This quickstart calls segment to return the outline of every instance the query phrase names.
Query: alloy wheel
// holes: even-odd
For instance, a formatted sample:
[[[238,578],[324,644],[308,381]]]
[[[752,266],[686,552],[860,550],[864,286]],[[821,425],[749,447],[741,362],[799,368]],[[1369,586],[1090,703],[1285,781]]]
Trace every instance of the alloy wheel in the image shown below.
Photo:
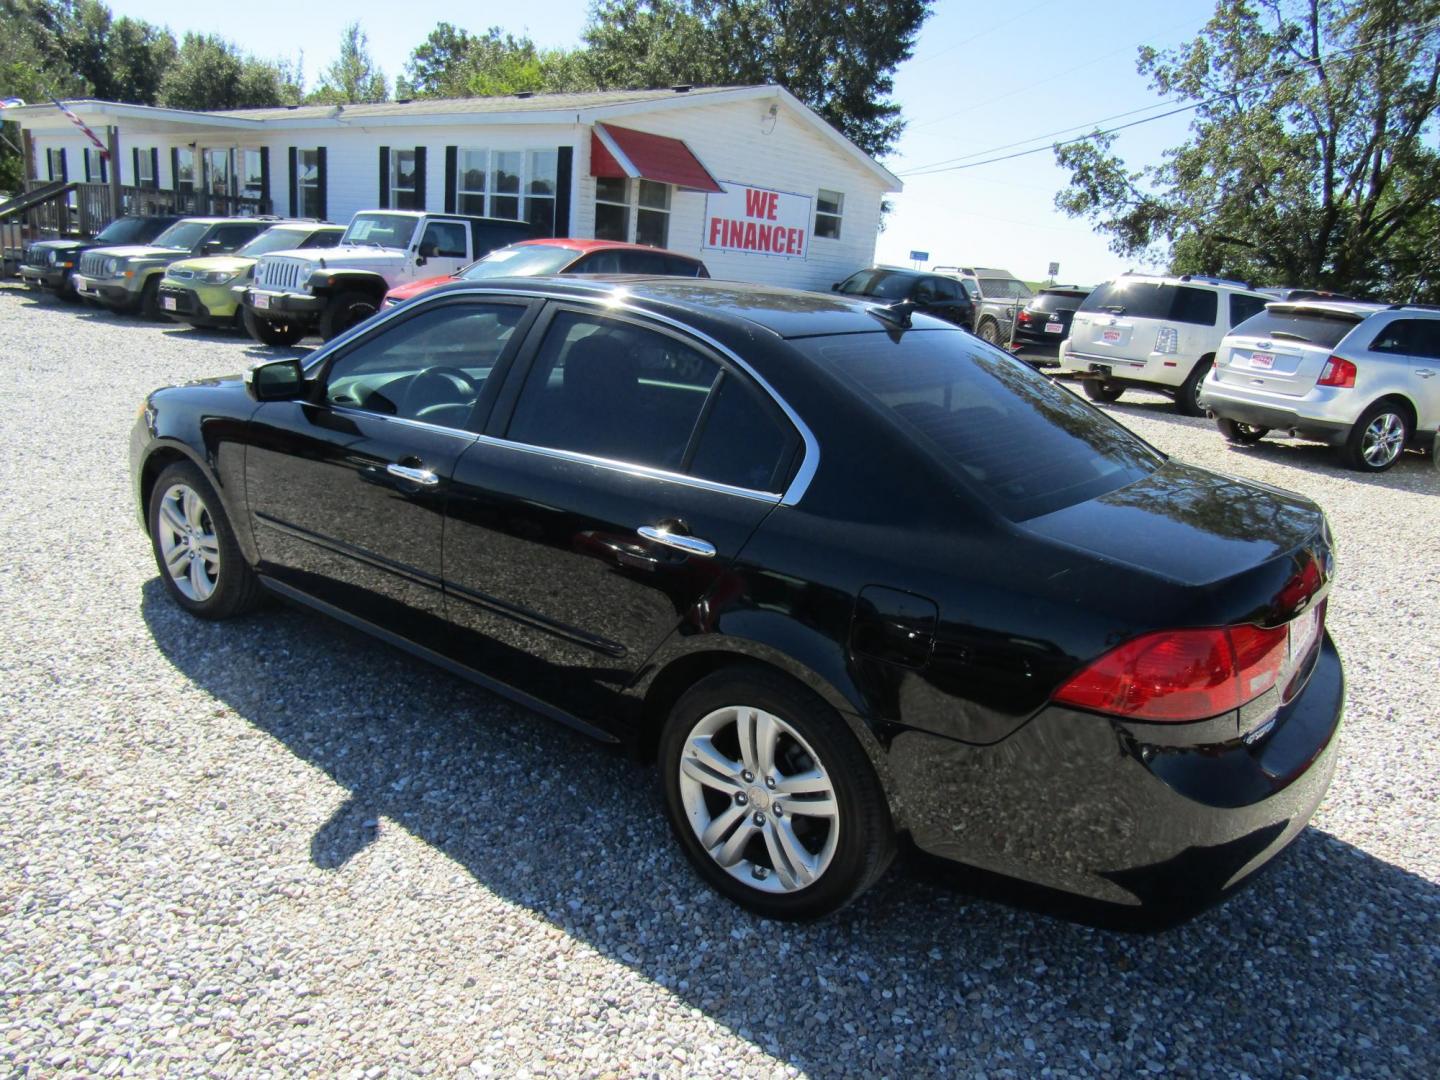
[[[767,711],[747,706],[730,706],[710,712],[693,727],[686,739],[679,765],[679,788],[687,819],[702,847],[719,867],[747,886],[767,893],[793,893],[818,882],[835,856],[841,824],[834,786],[822,762],[793,726]]]
[[[1405,435],[1405,424],[1401,417],[1392,412],[1385,412],[1375,417],[1367,426],[1361,441],[1361,453],[1370,467],[1381,468],[1393,462],[1401,452]]]
[[[197,492],[186,484],[174,484],[167,489],[160,505],[158,520],[160,551],[164,565],[177,589],[187,598],[196,602],[204,602],[213,594],[219,582],[220,562],[219,542],[210,512]]]

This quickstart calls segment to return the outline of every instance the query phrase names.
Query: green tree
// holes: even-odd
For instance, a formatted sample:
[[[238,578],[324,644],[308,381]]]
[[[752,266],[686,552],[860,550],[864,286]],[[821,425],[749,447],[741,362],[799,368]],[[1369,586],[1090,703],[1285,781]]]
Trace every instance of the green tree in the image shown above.
[[[344,104],[386,101],[389,97],[388,83],[384,74],[375,63],[368,49],[368,37],[356,21],[346,26],[342,32],[339,56],[322,74],[319,88],[306,99],[318,103]]]
[[[217,36],[186,33],[174,62],[167,70],[160,87],[160,103],[168,107],[197,110],[218,110],[291,104],[297,100],[297,88],[278,64],[243,54],[235,45]]]
[[[405,77],[397,81],[397,97],[463,97],[594,88],[594,83],[574,51],[538,49],[530,38],[511,35],[494,26],[478,36],[445,22],[439,23],[407,61]]]
[[[915,37],[933,7],[929,0],[857,0],[839,5],[830,0],[597,0],[583,36],[588,47],[582,59],[596,85],[602,88],[656,87],[684,83],[707,85],[774,83],[782,85],[872,156],[882,156],[894,146],[904,128],[900,106],[890,100],[894,69],[912,54]]]
[[[95,0],[0,0],[0,29],[6,42],[27,48],[48,81],[56,84],[55,93],[83,93],[106,99],[142,104],[155,104],[163,74],[176,55],[176,44],[169,31],[129,17],[114,19],[108,6]]]
[[[1439,217],[1440,157],[1434,146],[1436,109],[1440,107],[1440,0],[1218,0],[1214,15],[1194,40],[1174,51],[1140,50],[1138,66],[1158,95],[1197,103],[1188,141],[1166,152],[1164,162],[1133,171],[1113,152],[1113,134],[1056,148],[1056,158],[1072,177],[1055,204],[1070,215],[1086,217],[1111,237],[1111,248],[1124,256],[1168,248],[1172,271],[1222,274],[1262,283],[1309,285],[1419,299],[1440,299],[1440,261],[1433,244]]]

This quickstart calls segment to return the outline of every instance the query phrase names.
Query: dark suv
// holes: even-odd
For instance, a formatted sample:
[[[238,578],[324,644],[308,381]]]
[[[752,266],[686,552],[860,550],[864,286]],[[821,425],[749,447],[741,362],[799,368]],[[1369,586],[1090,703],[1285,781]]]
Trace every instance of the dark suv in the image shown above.
[[[48,289],[65,298],[76,298],[73,275],[84,252],[98,247],[141,244],[147,244],[180,219],[175,215],[133,216],[118,218],[91,239],[65,238],[37,242],[25,248],[20,271],[23,280],[32,288]]]
[[[1068,286],[1054,286],[1043,289],[1034,296],[1017,315],[1013,341],[1019,348],[1019,356],[1036,366],[1052,366],[1058,363],[1058,344],[1068,336],[1075,311],[1092,290],[1088,287]]]
[[[918,310],[973,331],[975,308],[958,281],[950,277],[933,273],[878,267],[855,272],[843,281],[833,285],[832,290],[844,295],[877,300],[888,304],[903,301],[914,302]]]

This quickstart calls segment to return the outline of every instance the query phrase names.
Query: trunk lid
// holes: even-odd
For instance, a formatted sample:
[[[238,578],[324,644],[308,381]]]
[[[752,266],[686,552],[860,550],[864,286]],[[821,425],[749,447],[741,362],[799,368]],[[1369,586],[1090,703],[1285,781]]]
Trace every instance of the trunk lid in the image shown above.
[[[1354,304],[1293,304],[1269,304],[1266,311],[1253,317],[1225,339],[1213,373],[1217,384],[1261,390],[1289,397],[1302,397],[1314,388],[1330,356],[1375,306]]]

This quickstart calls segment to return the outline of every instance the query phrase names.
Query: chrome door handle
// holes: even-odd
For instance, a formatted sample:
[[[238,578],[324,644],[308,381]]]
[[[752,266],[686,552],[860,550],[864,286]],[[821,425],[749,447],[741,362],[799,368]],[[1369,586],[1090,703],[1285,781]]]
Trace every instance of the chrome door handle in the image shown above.
[[[387,474],[424,486],[433,486],[439,483],[439,479],[434,472],[427,469],[410,467],[397,464],[389,464],[386,468]]]
[[[1416,369],[1414,374],[1426,379],[1433,377],[1437,372],[1433,369]]]
[[[637,532],[642,538],[683,552],[687,554],[708,558],[716,556],[716,549],[714,545],[705,540],[690,536],[671,532],[661,527],[645,525],[638,528]]]

